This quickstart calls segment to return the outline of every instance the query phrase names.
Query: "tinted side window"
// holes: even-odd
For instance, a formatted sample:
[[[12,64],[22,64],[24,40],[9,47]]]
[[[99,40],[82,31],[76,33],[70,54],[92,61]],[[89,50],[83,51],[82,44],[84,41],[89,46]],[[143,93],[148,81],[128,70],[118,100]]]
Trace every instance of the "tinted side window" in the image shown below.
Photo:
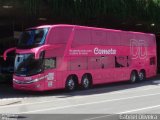
[[[76,47],[83,45],[90,45],[91,43],[91,35],[90,30],[80,29],[76,30],[75,31],[75,32],[72,45],[73,48]]]
[[[106,37],[107,39],[106,35],[106,32],[104,31],[96,30],[92,30],[92,44],[95,45],[105,45],[105,42],[107,41]]]
[[[56,68],[56,58],[46,58],[44,62],[44,68],[47,69],[51,69]]]
[[[156,64],[156,60],[155,57],[151,57],[150,60],[150,65],[155,65]]]
[[[115,67],[118,67],[116,68],[121,67],[129,67],[131,63],[131,61],[129,57],[127,56],[115,56]]]
[[[68,41],[72,31],[72,28],[66,27],[55,27],[54,29],[53,27],[49,33],[49,37],[48,42],[50,44],[66,44]]]

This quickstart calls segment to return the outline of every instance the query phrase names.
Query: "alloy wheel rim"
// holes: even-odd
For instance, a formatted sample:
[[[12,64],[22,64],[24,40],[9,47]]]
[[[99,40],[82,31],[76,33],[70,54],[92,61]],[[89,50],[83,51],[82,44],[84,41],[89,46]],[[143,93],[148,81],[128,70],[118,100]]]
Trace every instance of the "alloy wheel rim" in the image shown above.
[[[136,81],[136,77],[134,73],[132,76],[132,80],[131,78],[132,82],[134,82]]]
[[[68,83],[68,86],[70,90],[73,90],[75,86],[74,80],[72,79],[70,79]]]
[[[83,80],[83,84],[84,88],[87,88],[89,86],[89,82],[88,78],[86,78]]]
[[[144,77],[143,73],[140,73],[139,76],[140,80],[143,80],[144,78]]]

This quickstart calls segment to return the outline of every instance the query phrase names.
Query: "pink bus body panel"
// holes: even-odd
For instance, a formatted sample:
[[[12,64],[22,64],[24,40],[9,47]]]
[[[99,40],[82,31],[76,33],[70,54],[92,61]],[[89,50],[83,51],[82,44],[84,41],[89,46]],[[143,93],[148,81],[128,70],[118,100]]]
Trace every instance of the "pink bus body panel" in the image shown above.
[[[135,70],[138,72],[141,70],[145,70],[147,79],[148,77],[156,76],[156,45],[155,36],[152,34],[148,34],[136,32],[130,32],[118,30],[112,30],[108,29],[87,27],[71,25],[55,25],[51,26],[41,26],[36,28],[50,27],[46,40],[45,45],[35,48],[25,50],[16,49],[16,53],[22,54],[27,53],[35,53],[35,59],[38,59],[41,51],[46,51],[45,58],[56,57],[57,64],[55,69],[49,69],[44,71],[44,73],[39,74],[32,76],[25,77],[13,75],[13,79],[21,82],[19,83],[12,82],[15,89],[37,91],[41,91],[57,89],[65,88],[65,84],[66,80],[69,75],[76,75],[78,79],[78,83],[81,84],[81,80],[83,75],[87,73],[91,74],[92,78],[93,84],[99,84],[115,82],[122,81],[126,81],[130,79],[130,75],[133,70]],[[24,84],[28,81],[41,77],[45,77],[44,79],[34,83]]]

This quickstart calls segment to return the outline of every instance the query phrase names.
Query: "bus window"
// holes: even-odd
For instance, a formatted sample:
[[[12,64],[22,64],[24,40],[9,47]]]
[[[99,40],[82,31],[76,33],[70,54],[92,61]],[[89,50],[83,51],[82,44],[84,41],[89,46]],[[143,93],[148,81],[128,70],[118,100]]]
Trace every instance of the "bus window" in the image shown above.
[[[17,47],[20,48],[31,48],[40,46],[44,44],[45,43],[45,39],[48,31],[48,28],[45,28],[41,29],[33,29],[24,31],[21,36],[18,43]]]
[[[47,40],[48,44],[67,44],[68,41],[71,33],[72,32],[72,28],[64,27],[56,27],[52,29],[51,29],[48,40],[48,42]]]
[[[44,62],[46,62],[44,64],[44,68],[47,69],[51,69],[56,68],[56,58],[46,58]]]
[[[155,57],[151,57],[150,60],[150,65],[155,65],[156,63]]]
[[[43,52],[42,52],[39,59],[38,60],[34,59],[34,54],[16,54],[15,63],[15,65],[14,70],[16,75],[19,76],[29,76],[37,74],[43,72],[43,59],[44,55]]]
[[[116,68],[121,67],[129,67],[130,63],[129,61],[129,57],[127,56],[115,56],[115,67],[118,67]]]
[[[92,32],[92,44],[95,45],[105,45],[105,41],[107,41],[106,36],[106,32],[105,31],[95,30],[93,31]]]
[[[74,39],[72,44],[72,48],[76,48],[75,47],[86,45],[84,46],[89,45],[91,44],[91,32],[88,30],[84,30],[86,29],[82,30],[84,29],[79,29],[75,31]]]
[[[35,31],[34,42],[36,44],[40,43],[44,35],[44,30],[42,29],[38,30]]]

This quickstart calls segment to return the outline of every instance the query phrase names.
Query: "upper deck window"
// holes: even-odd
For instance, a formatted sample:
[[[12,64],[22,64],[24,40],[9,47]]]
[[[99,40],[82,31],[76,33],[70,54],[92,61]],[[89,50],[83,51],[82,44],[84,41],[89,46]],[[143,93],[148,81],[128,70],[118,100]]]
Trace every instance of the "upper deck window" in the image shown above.
[[[40,29],[34,29],[28,30],[23,32],[19,40],[18,45],[17,47],[22,48],[28,48],[37,47],[43,44],[44,44],[45,40],[48,30],[48,28],[42,28]]]
[[[72,29],[74,28],[71,27],[59,26],[57,27],[53,27],[50,31],[48,39],[48,41],[45,41],[49,44],[67,44],[68,41],[71,35]]]
[[[91,45],[91,31],[86,29],[77,29],[76,31],[75,29],[74,37],[72,45],[72,48],[81,46],[86,45]]]

